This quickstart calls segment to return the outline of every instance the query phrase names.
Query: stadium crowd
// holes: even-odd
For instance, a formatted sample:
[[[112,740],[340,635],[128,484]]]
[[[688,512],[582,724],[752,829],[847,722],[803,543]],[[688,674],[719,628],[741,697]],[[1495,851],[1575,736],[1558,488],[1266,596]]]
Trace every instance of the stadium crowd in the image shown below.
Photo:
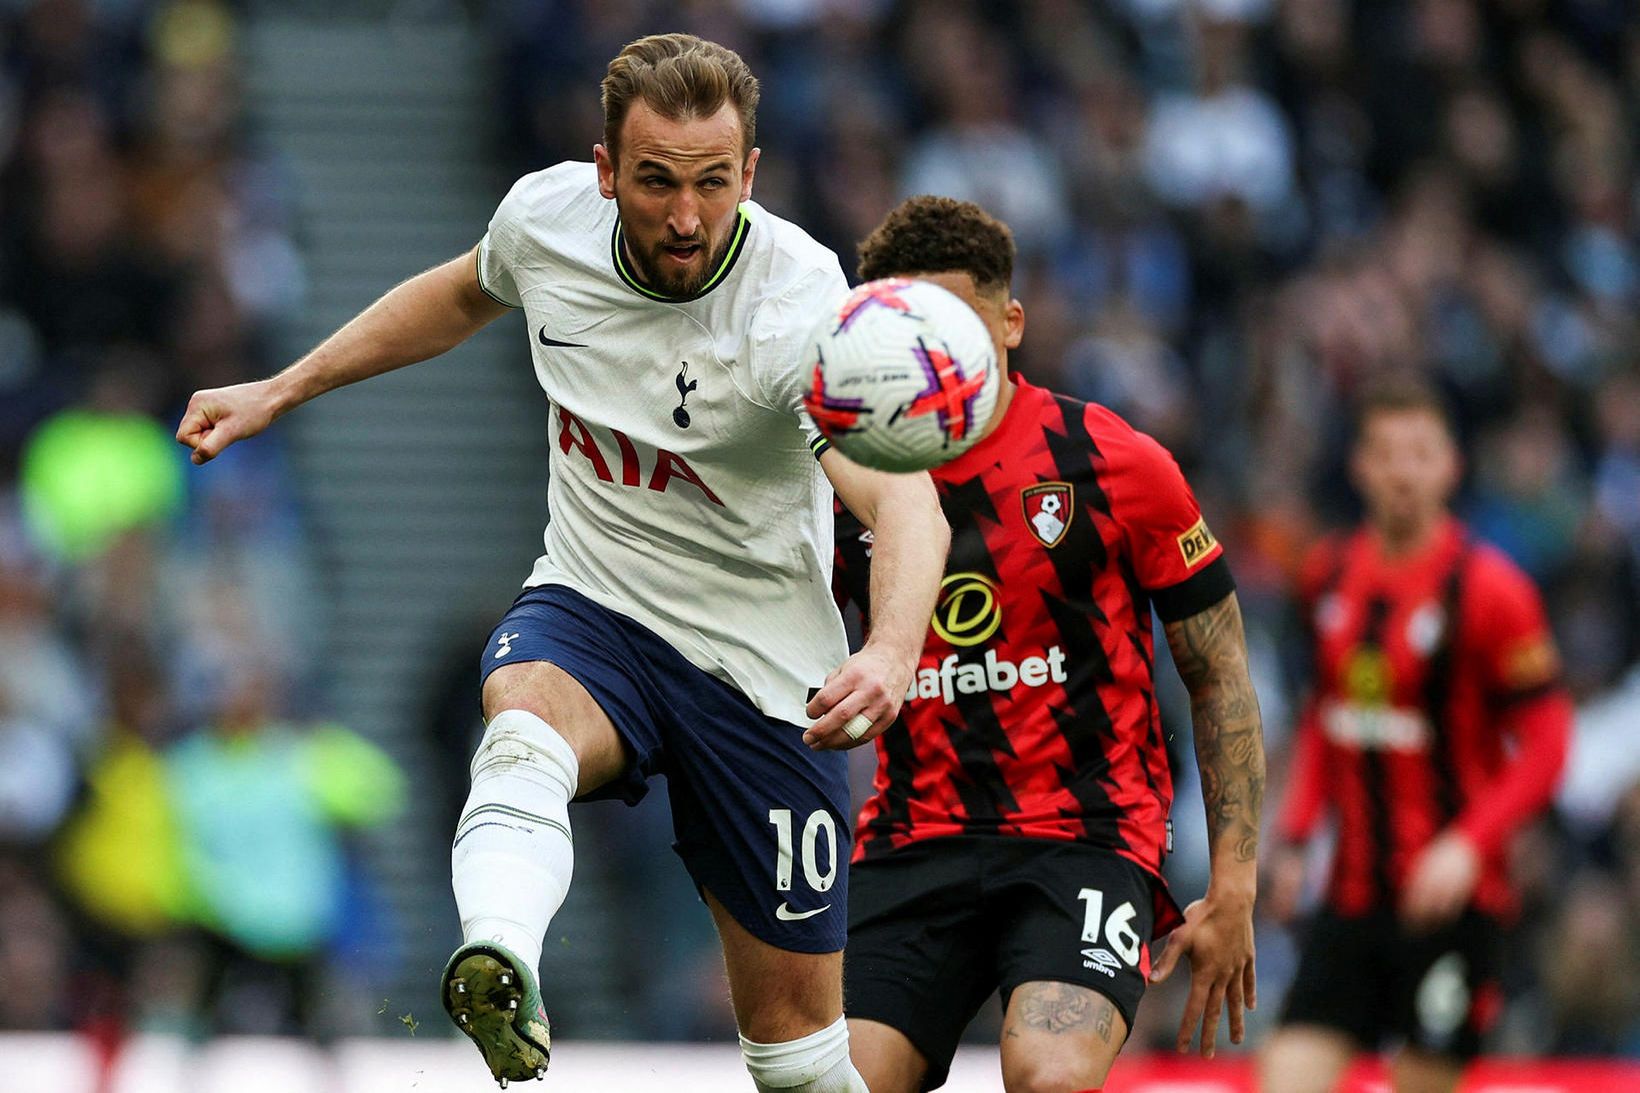
[[[1524,835],[1513,858],[1526,905],[1512,949],[1502,1050],[1640,1056],[1640,761],[1627,737],[1640,719],[1640,308],[1640,31],[1625,0],[908,0],[496,0],[472,6],[499,51],[497,193],[517,174],[588,152],[602,125],[595,90],[609,56],[641,33],[684,28],[740,50],[763,80],[757,197],[852,260],[854,245],[903,194],[934,191],[977,200],[1015,227],[1029,328],[1014,363],[1035,382],[1108,404],[1176,452],[1228,552],[1241,588],[1278,789],[1305,662],[1290,593],[1298,558],[1319,533],[1356,515],[1344,468],[1351,395],[1376,376],[1417,371],[1450,397],[1469,465],[1458,511],[1542,584],[1580,712],[1578,742],[1556,813]],[[350,834],[399,809],[404,791],[393,760],[324,718],[311,634],[325,625],[298,479],[274,435],[191,472],[169,435],[187,392],[278,368],[272,335],[303,303],[291,184],[245,124],[236,66],[237,12],[214,0],[13,0],[0,6],[0,980],[42,985],[0,995],[0,1028],[101,1027],[113,1013],[152,1027],[337,1030],[347,1019],[297,1011],[290,986],[380,917]],[[1164,701],[1181,746],[1174,886],[1192,896],[1206,876],[1182,693]],[[1261,998],[1277,1000],[1292,970],[1291,939],[1261,924]],[[632,943],[610,977],[635,992],[679,989],[653,975],[654,945]],[[1159,990],[1142,1010],[1137,1038],[1167,1044],[1180,1002]],[[722,1026],[661,1026],[636,1002],[616,1035],[723,1034]],[[656,882],[649,866],[620,873],[635,905],[646,905]],[[709,980],[714,964],[693,950],[676,959]]]
[[[290,188],[276,161],[247,138],[238,94],[234,13],[204,0],[116,5],[47,0],[0,7],[0,981],[31,984],[0,1001],[0,1027],[83,1027],[112,1038],[123,1027],[169,1027],[188,1031],[322,1029],[327,1022],[299,1005],[319,955],[344,943],[367,903],[346,833],[393,815],[405,795],[394,761],[340,726],[323,724],[313,687],[315,646],[301,638],[322,625],[312,556],[291,473],[277,439],[262,439],[215,467],[189,474],[170,433],[188,392],[267,372],[271,331],[301,303],[302,265],[292,237]]]

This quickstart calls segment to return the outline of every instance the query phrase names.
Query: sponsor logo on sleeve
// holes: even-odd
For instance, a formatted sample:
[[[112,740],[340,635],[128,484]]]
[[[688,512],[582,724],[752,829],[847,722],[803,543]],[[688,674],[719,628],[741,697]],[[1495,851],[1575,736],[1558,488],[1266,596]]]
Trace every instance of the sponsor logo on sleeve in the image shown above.
[[[1187,568],[1192,568],[1204,560],[1218,543],[1206,524],[1204,517],[1177,538],[1177,542]]]

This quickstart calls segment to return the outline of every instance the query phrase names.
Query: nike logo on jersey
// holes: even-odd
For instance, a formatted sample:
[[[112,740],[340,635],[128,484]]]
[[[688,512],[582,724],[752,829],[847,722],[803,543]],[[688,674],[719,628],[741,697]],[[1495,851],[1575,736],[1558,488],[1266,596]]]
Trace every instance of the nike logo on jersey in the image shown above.
[[[680,395],[680,404],[673,412],[674,423],[680,428],[689,428],[692,419],[685,407],[687,395],[698,387],[698,380],[690,380],[685,384],[689,362],[684,361],[679,373],[675,378],[675,383]]]
[[[548,347],[582,348],[586,346],[582,343],[574,343],[551,338],[547,335],[545,325],[538,332],[538,340],[541,345]]]
[[[784,921],[799,921],[807,919],[819,914],[829,909],[830,905],[828,904],[816,909],[804,912],[797,912],[790,909],[784,900],[777,908],[775,914],[777,919]]]

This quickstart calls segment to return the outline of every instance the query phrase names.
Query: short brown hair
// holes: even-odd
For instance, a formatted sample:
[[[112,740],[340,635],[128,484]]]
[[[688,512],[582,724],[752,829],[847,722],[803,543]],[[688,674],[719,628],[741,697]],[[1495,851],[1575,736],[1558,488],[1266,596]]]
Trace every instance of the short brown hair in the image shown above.
[[[732,102],[741,121],[744,157],[755,143],[756,112],[760,96],[759,82],[739,55],[724,46],[685,33],[651,35],[629,43],[610,63],[600,89],[604,114],[604,142],[613,157],[616,153],[619,132],[632,103],[641,100],[662,117],[679,121],[713,116],[728,102]]]
[[[1415,375],[1401,374],[1372,380],[1362,391],[1355,402],[1355,424],[1357,439],[1361,436],[1369,420],[1378,414],[1404,412],[1427,412],[1439,421],[1449,436],[1455,436],[1454,425],[1444,399],[1439,390],[1429,382]]]
[[[1008,226],[974,203],[945,197],[922,195],[909,198],[893,209],[859,246],[859,276],[864,280],[918,273],[964,272],[970,275],[980,291],[1007,289],[1011,283],[1015,253],[1014,239]]]

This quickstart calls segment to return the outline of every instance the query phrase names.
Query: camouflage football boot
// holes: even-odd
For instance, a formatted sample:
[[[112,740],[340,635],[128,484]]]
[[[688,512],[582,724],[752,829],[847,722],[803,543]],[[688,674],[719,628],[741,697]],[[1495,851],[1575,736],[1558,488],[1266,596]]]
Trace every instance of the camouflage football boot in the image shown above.
[[[550,1028],[533,971],[507,949],[493,942],[474,942],[460,946],[451,957],[442,975],[441,1000],[454,1023],[476,1044],[502,1089],[511,1081],[544,1077],[550,1057]]]

